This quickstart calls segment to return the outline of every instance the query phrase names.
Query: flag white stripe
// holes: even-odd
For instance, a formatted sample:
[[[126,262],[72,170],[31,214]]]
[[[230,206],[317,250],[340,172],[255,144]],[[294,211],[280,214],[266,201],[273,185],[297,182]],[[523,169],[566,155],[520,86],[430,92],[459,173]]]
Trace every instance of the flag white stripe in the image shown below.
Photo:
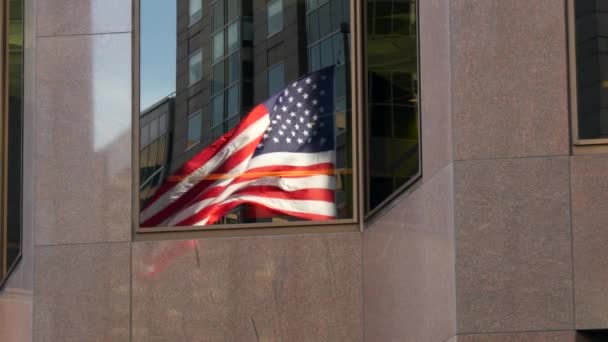
[[[297,166],[301,167],[310,166],[323,163],[334,163],[335,159],[335,151],[333,150],[320,152],[310,153],[278,152],[262,154],[251,159],[247,169],[252,169],[260,167],[271,166]]]
[[[243,200],[261,204],[273,209],[280,211],[287,211],[315,215],[336,216],[336,211],[335,204],[332,202],[309,200],[303,200],[287,199],[273,198],[251,195],[238,195],[217,204],[220,205],[227,204],[235,201],[239,201]],[[205,225],[208,219],[206,218],[194,224],[195,226]]]
[[[162,226],[172,226],[190,217],[212,205],[214,205],[226,200],[236,192],[244,188],[251,186],[274,186],[278,187],[282,190],[287,192],[313,188],[335,190],[335,177],[324,175],[316,175],[314,176],[291,178],[269,177],[260,178],[249,181],[237,183],[229,186],[218,196],[207,198],[192,205],[182,210],[172,217],[164,221]]]
[[[234,138],[203,165],[179,182],[175,186],[155,200],[151,205],[141,212],[140,217],[140,222],[144,222],[159,212],[169,204],[178,198],[198,183],[198,181],[210,173],[216,168],[221,165],[236,152],[253,141],[261,136],[269,124],[269,116],[266,114],[242,131],[238,136]]]

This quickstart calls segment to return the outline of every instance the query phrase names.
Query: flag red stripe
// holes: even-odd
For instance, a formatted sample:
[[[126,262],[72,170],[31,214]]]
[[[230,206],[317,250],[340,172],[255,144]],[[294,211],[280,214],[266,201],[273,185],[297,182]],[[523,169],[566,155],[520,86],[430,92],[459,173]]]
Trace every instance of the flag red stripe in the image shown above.
[[[151,204],[185,178],[186,178],[209,161],[212,157],[232,140],[232,138],[237,136],[263,116],[268,114],[268,110],[262,103],[253,109],[234,129],[228,132],[197,154],[187,162],[169,179],[162,185],[142,210],[144,210]]]
[[[211,185],[218,181],[214,179],[209,179],[209,174],[208,176],[199,181],[191,188],[161,210],[145,221],[142,225],[145,226],[152,226],[160,224],[170,216],[180,210],[205,193],[206,189]],[[219,167],[216,172],[220,174],[228,172],[252,155],[258,143],[258,139],[256,139],[249,144],[236,152],[221,165]]]

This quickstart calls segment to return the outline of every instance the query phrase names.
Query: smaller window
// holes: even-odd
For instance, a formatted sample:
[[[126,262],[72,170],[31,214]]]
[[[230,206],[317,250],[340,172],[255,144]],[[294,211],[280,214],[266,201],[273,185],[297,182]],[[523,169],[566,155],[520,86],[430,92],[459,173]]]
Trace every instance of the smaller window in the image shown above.
[[[220,93],[220,94],[213,98],[212,101],[212,127],[215,127],[219,125],[223,122],[224,116],[224,97],[223,93]]]
[[[189,85],[192,85],[202,79],[203,70],[202,69],[202,50],[199,49],[190,56],[189,63]]]
[[[239,85],[237,84],[228,89],[227,100],[227,117],[231,117],[239,113]]]
[[[229,21],[237,17],[238,15],[238,0],[228,0],[227,13],[227,20]]]
[[[283,5],[282,0],[275,0],[270,2],[267,6],[268,26],[268,36],[272,35],[282,30],[283,28]]]
[[[224,33],[222,30],[213,36],[213,58],[214,62],[218,60],[224,56]]]
[[[238,29],[238,22],[236,21],[234,22],[228,26],[227,31],[227,40],[228,54],[229,54],[235,51],[239,48]]]
[[[213,8],[213,31],[215,31],[219,29],[223,26],[224,26],[224,2],[223,0],[219,0],[214,3]]]
[[[236,81],[240,78],[239,69],[240,60],[238,52],[230,56],[228,60],[228,64],[227,71],[228,78],[227,83],[230,84]]]
[[[201,139],[202,125],[202,112],[198,111],[192,115],[188,118],[188,132],[187,145],[186,149],[189,149],[199,143]]]
[[[268,92],[269,96],[272,96],[283,88],[284,88],[284,63],[282,62],[273,66],[268,69]]]
[[[150,129],[150,125],[146,125],[141,128],[140,135],[140,148],[142,149],[148,145],[150,141],[149,137],[151,136],[149,135]]]
[[[213,72],[212,93],[214,94],[218,92],[223,90],[225,86],[225,74],[224,61],[217,63],[213,68]]]
[[[159,135],[162,135],[166,133],[167,129],[167,114],[165,113],[166,114],[162,114],[159,119]]]
[[[202,15],[202,0],[190,0],[189,3],[189,24],[191,25],[195,23],[201,19]]]

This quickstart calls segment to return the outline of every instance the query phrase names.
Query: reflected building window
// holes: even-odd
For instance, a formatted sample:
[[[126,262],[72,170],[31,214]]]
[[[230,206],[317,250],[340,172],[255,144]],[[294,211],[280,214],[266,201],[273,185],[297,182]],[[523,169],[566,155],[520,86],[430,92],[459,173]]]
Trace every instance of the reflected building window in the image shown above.
[[[191,115],[188,119],[187,147],[188,150],[200,142],[201,138],[202,122],[202,112],[199,111]]]
[[[284,68],[284,63],[282,62],[272,66],[268,70],[268,92],[269,96],[273,95],[279,91],[283,88],[285,83]]]
[[[283,0],[273,0],[267,4],[267,31],[269,36],[275,34],[283,29]]]
[[[193,85],[194,83],[198,82],[202,79],[203,73],[203,69],[202,50],[199,49],[190,56],[189,63],[189,85]]]
[[[189,0],[189,24],[191,25],[197,22],[202,18],[203,4],[203,0]]]
[[[368,114],[369,136],[367,141],[369,152],[369,174],[367,178],[368,197],[366,201],[366,212],[370,212],[388,200],[404,186],[419,176],[420,172],[418,105],[418,66],[416,1],[404,1],[368,0],[367,60],[368,64]]]

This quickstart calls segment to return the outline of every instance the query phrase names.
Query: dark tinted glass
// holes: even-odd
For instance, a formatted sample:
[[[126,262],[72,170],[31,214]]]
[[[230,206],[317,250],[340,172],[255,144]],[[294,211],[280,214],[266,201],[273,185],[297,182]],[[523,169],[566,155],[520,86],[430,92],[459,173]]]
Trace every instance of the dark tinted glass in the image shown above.
[[[580,139],[603,139],[608,138],[608,81],[606,81],[608,72],[608,25],[608,5],[606,1],[590,0],[575,0],[576,39],[577,82],[578,96],[578,133]]]
[[[203,21],[187,29],[189,0],[141,0],[140,131],[140,222],[142,228],[236,223],[344,219],[353,217],[352,140],[350,103],[344,54],[349,33],[338,31],[342,24],[348,22],[348,17],[330,13],[343,11],[344,4],[341,0],[321,1],[322,8],[315,7],[306,13],[297,1],[278,0],[262,2],[263,6],[255,10],[253,1],[228,0],[202,1]],[[214,159],[198,165],[208,155],[224,156],[243,150],[248,153],[247,165],[258,182],[241,189],[250,174],[235,179],[243,170],[230,168],[240,164],[234,159],[225,166]],[[220,151],[216,149],[232,136],[251,121],[252,113],[268,115],[255,128],[257,133],[238,143],[234,149]],[[203,52],[193,65],[200,65],[200,81],[189,86],[189,56],[199,49]],[[190,178],[195,186],[186,192],[165,198],[160,189],[175,189],[176,181]],[[317,19],[322,9],[325,16],[325,39],[319,40],[319,20],[310,25],[307,15]],[[183,174],[196,164],[202,175]],[[267,198],[252,198],[251,194],[261,189]],[[225,192],[218,192],[222,182],[227,182]],[[266,38],[266,33],[275,31],[282,33]],[[282,95],[269,99],[268,92]],[[315,55],[314,61],[309,60],[308,55]],[[257,106],[267,106],[262,112]]]
[[[418,74],[416,18],[416,1],[392,0],[368,0],[368,49],[367,53],[368,65],[368,126],[368,154],[369,165],[368,185],[369,195],[367,199],[366,212],[371,211],[413,179],[420,175],[418,107]]]
[[[22,239],[22,218],[21,214],[22,200],[22,144],[23,120],[23,0],[10,0],[8,6],[8,52],[7,56],[8,70],[8,80],[7,84],[8,90],[8,111],[2,115],[7,117],[0,127],[4,128],[2,133],[4,140],[0,145],[6,151],[5,168],[8,180],[6,189],[1,190],[7,194],[0,202],[6,199],[6,225],[0,224],[0,287],[8,275],[15,266],[21,257]],[[7,127],[2,127],[6,123]]]

